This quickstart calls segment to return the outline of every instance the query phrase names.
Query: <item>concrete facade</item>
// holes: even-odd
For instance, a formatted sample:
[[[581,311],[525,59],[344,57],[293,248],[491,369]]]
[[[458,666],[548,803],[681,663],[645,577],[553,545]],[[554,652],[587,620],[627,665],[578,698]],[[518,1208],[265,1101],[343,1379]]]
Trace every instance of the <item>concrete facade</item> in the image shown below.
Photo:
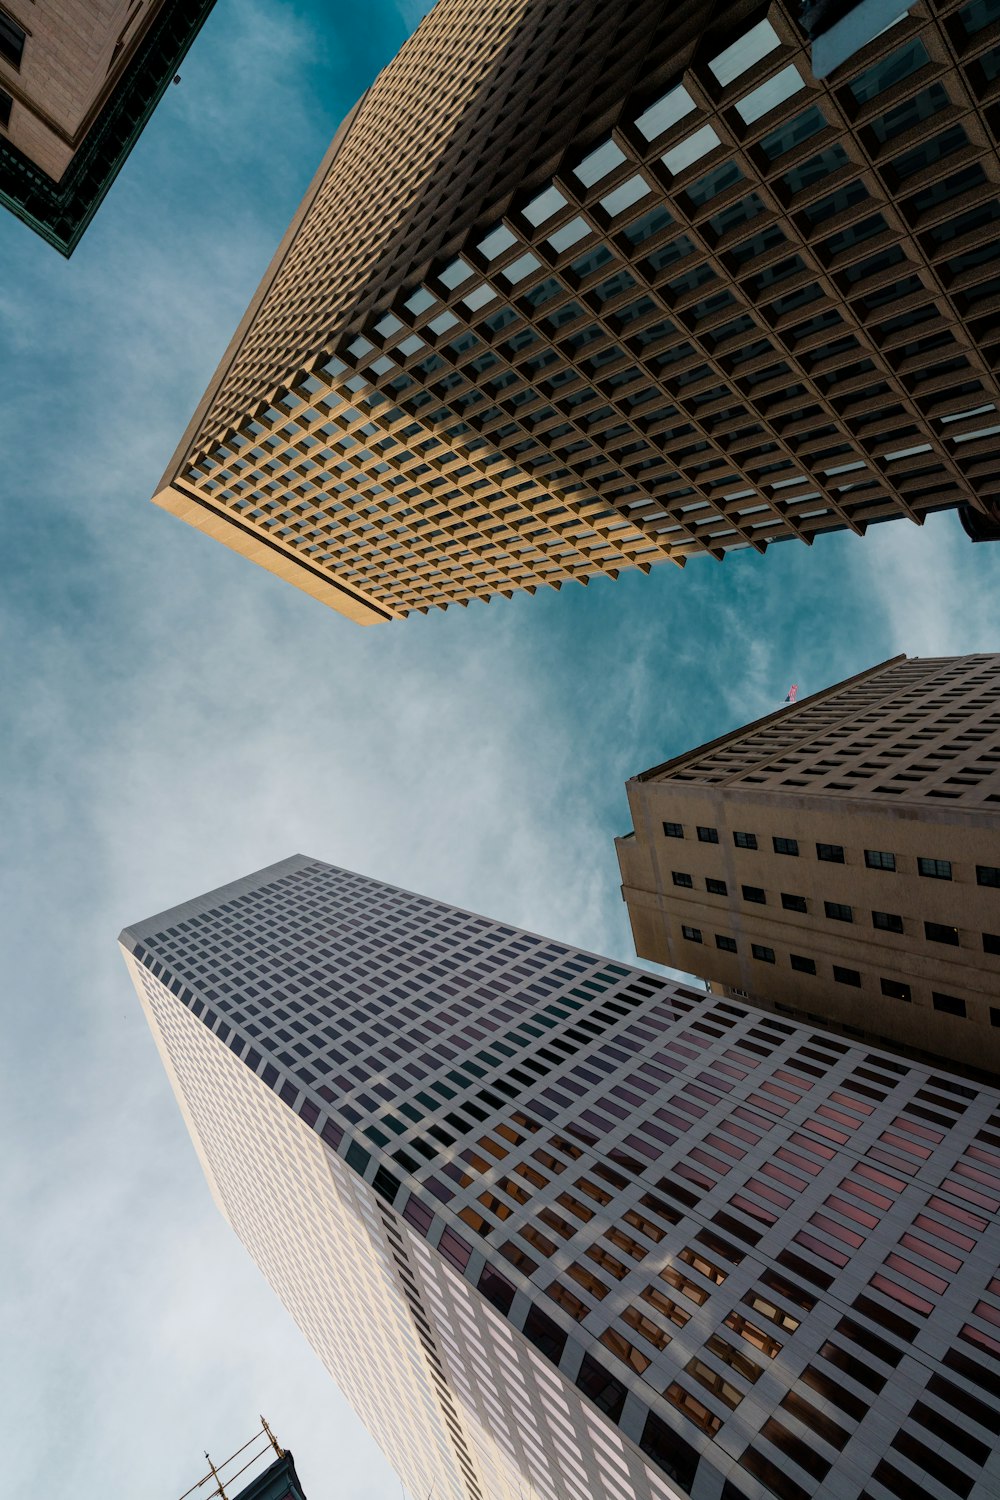
[[[1000,1074],[1000,655],[936,659],[894,659],[628,781],[634,832],[616,840],[624,892],[639,955],[710,980],[787,1013],[984,1072]]]

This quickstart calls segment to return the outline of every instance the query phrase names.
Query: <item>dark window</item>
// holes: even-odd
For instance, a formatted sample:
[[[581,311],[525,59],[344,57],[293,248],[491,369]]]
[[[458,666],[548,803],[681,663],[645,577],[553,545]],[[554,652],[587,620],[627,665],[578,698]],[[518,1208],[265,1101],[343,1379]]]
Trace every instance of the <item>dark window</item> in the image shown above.
[[[790,962],[792,969],[801,972],[815,975],[817,971],[815,961],[807,957],[795,954],[790,954]]]
[[[702,933],[700,929],[686,925],[682,927],[682,936],[689,941],[700,943],[702,942]]]
[[[988,953],[995,954],[1000,954],[1000,934],[984,933],[982,937],[983,950]]]
[[[21,63],[26,37],[26,33],[18,24],[5,14],[0,13],[0,56],[14,67],[19,69]]]
[[[725,881],[712,878],[706,878],[706,889],[709,893],[727,896],[727,885]]]
[[[0,127],[5,128],[9,125],[10,118],[13,101],[11,96],[4,90],[0,88]]]
[[[925,939],[927,940],[959,947],[959,930],[955,927],[934,922],[924,921]]]
[[[862,983],[861,978],[861,974],[857,971],[852,969],[834,965],[833,968],[833,974],[834,980],[840,983],[854,987],[860,988]]]
[[[670,1477],[678,1482],[683,1489],[691,1491],[700,1458],[695,1448],[674,1433],[657,1414],[649,1412],[639,1444],[641,1451]]]
[[[797,839],[774,836],[772,840],[774,852],[787,855],[797,856],[799,852],[798,843]]]
[[[742,885],[742,895],[744,900],[758,904],[766,904],[766,895],[763,889],[750,886]]]
[[[764,945],[752,944],[751,947],[752,955],[755,959],[772,964],[775,963],[775,953],[773,949]]]
[[[898,933],[903,933],[903,919],[898,915],[885,912],[873,911],[872,915],[873,927],[880,930]]]
[[[887,997],[907,1001],[912,1000],[911,987],[904,982],[883,978],[880,981],[881,993]]]
[[[865,849],[865,863],[868,868],[892,871],[896,869],[895,857],[894,853]]]
[[[735,846],[741,848],[755,850],[758,848],[757,839],[755,834],[746,832],[734,831],[733,837]]]
[[[1000,1027],[1000,1007],[996,1007],[990,1006],[990,1025],[996,1027]]]
[[[976,865],[977,884],[992,887],[1000,887],[1000,867]]]
[[[555,1322],[534,1305],[529,1312],[524,1325],[523,1331],[527,1339],[554,1363],[558,1363],[562,1356],[566,1341],[567,1335]]]
[[[804,913],[808,910],[806,898],[797,894],[781,893],[781,900],[783,909]]]
[[[625,1385],[611,1375],[596,1361],[589,1355],[584,1355],[580,1371],[576,1380],[577,1387],[615,1423],[620,1419],[627,1392]]]
[[[947,880],[952,880],[952,866],[950,861],[923,857],[919,857],[917,861],[919,875],[926,877]]]
[[[684,888],[693,888],[693,879],[689,873],[673,871],[672,874],[673,885]]]
[[[681,824],[672,822],[663,822],[662,826],[664,835],[668,837],[679,838],[684,838],[683,826]]]
[[[733,938],[723,935],[716,935],[715,940],[716,947],[722,951],[731,952],[737,952],[737,943]]]
[[[515,1294],[515,1287],[487,1263],[483,1270],[478,1283],[478,1288],[487,1300],[505,1316],[509,1313]]]
[[[719,841],[719,837],[717,829],[712,827],[697,826],[697,836],[699,841],[707,843],[717,844]]]
[[[959,998],[938,992],[931,992],[934,1010],[965,1018],[967,1013],[965,1001]]]
[[[844,850],[842,846],[822,843],[816,843],[817,859],[828,862],[845,863]]]
[[[853,912],[851,906],[841,903],[826,901],[824,903],[825,914],[827,918],[847,922],[853,922]]]

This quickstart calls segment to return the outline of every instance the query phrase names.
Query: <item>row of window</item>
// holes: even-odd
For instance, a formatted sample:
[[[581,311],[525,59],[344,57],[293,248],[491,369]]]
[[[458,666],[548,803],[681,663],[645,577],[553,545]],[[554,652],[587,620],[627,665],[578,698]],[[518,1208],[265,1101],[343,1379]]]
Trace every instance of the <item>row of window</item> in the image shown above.
[[[952,861],[927,857],[917,857],[917,873],[923,877],[947,880],[953,880]],[[896,872],[898,868],[895,854],[891,852],[865,849],[864,856],[866,868]],[[818,842],[815,845],[817,858],[822,861],[842,864],[846,863],[844,846]],[[981,886],[1000,888],[1000,866],[976,865],[976,881]],[[775,853],[796,857],[800,854],[799,841],[795,838],[772,836],[772,845]],[[757,835],[751,832],[733,831],[733,841],[737,848],[755,850],[759,848]],[[719,844],[719,829],[698,825],[696,831],[699,842]],[[665,821],[662,825],[664,837],[685,838],[685,833],[683,824]]]

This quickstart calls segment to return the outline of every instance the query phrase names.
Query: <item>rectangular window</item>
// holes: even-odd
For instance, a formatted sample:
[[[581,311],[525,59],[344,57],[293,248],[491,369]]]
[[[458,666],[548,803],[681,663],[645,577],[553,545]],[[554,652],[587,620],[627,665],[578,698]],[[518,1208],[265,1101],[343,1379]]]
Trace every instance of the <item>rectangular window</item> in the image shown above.
[[[924,921],[925,940],[956,946],[959,946],[959,930],[955,927],[934,922]]]
[[[852,969],[834,965],[833,968],[833,977],[836,982],[858,988],[860,988],[862,983],[860,972]]]
[[[725,881],[712,878],[706,878],[706,889],[709,893],[716,894],[723,896],[727,896],[727,885]]]
[[[737,944],[735,940],[728,936],[720,935],[716,935],[715,940],[716,947],[720,950],[733,953],[737,952]]]
[[[799,852],[798,843],[797,839],[774,836],[772,840],[774,852],[787,855],[797,856]]]
[[[977,883],[982,886],[1000,888],[1000,867],[976,865]]]
[[[781,901],[783,909],[804,913],[808,910],[806,898],[797,894],[781,893]]]
[[[795,954],[790,954],[790,962],[792,969],[801,972],[814,975],[817,973],[815,961],[807,957]]]
[[[682,928],[682,935],[686,940],[697,943],[701,943],[703,939],[701,930],[690,926],[684,925]]]
[[[690,874],[682,872],[672,871],[672,881],[675,886],[685,888],[693,888],[693,880]]]
[[[697,826],[697,836],[699,841],[707,843],[717,844],[719,840],[718,830],[713,827]]]
[[[751,945],[752,956],[756,959],[765,962],[775,964],[775,953],[773,949],[769,947],[755,943]]]
[[[742,896],[745,901],[758,904],[766,904],[766,895],[763,889],[750,886],[742,885]]]
[[[735,847],[754,850],[758,849],[757,839],[755,834],[747,832],[734,831],[733,836]]]
[[[0,127],[5,128],[9,125],[10,118],[13,101],[12,97],[4,90],[0,88]]]
[[[982,943],[984,952],[992,954],[1000,954],[1000,934],[982,933]]]
[[[917,857],[918,873],[924,877],[946,880],[952,880],[952,866],[950,861],[923,857]]]
[[[872,916],[873,927],[880,930],[898,933],[903,933],[903,922],[901,916],[885,912],[873,911]]]
[[[911,1001],[912,997],[910,986],[904,982],[889,979],[882,977],[880,981],[881,993],[890,998],[906,1001]]]
[[[842,846],[822,843],[816,843],[817,859],[824,861],[843,864],[845,861],[844,850]]]
[[[853,922],[852,906],[841,903],[826,901],[824,903],[825,914],[827,918],[847,922]]]
[[[26,33],[18,24],[5,14],[0,13],[0,56],[18,70],[21,64],[26,37]]]
[[[684,838],[683,826],[678,823],[665,821],[662,825],[665,837],[680,838]]]
[[[959,998],[938,992],[932,992],[933,1006],[935,1010],[948,1014],[965,1018],[967,1014],[965,1001]]]
[[[865,849],[865,864],[870,869],[886,870],[894,872],[896,868],[895,857],[894,853]]]

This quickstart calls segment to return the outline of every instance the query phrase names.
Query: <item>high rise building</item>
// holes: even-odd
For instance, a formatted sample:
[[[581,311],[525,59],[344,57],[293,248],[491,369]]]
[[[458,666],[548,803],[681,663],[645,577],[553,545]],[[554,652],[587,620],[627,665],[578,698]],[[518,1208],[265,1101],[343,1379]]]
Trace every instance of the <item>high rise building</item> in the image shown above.
[[[74,250],[212,7],[214,0],[108,0],[97,6],[90,0],[64,0],[36,5],[34,0],[4,0],[0,15],[0,203],[68,257]]]
[[[1000,1094],[613,961],[299,856],[128,928],[120,938],[128,966],[219,1205],[418,1500],[728,1500],[912,1500],[989,1500],[1000,1487],[1000,1280]]]
[[[810,73],[808,44],[790,6],[644,0],[441,0],[343,123],[158,488],[156,503],[361,623],[652,565],[818,534],[958,506],[973,537],[1000,536],[1000,432],[992,303],[1000,254],[997,140],[997,0],[939,0],[903,17],[823,82]]]
[[[1000,655],[973,655],[953,658],[893,659],[634,777],[627,786],[634,831],[616,841],[624,890],[638,955],[701,976],[810,1022],[822,1020],[854,1034],[1000,1075]]]

